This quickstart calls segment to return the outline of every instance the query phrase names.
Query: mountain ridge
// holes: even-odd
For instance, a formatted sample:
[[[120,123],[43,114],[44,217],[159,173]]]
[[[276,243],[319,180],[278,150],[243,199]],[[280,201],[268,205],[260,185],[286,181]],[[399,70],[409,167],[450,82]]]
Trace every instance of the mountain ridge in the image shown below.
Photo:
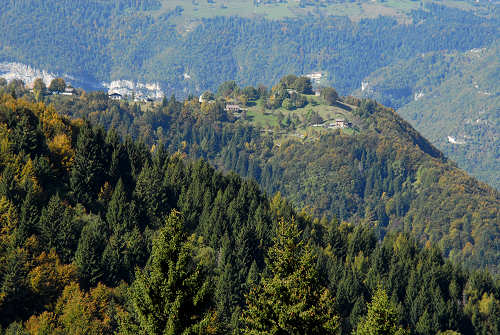
[[[178,102],[174,97],[155,104],[141,104],[108,101],[106,96],[91,94],[82,99],[78,98],[51,97],[50,101],[70,116],[89,118],[93,123],[116,129],[123,137],[132,136],[152,147],[165,146],[169,152],[179,152],[193,159],[204,158],[223,171],[234,171],[242,176],[255,179],[268,194],[280,192],[299,208],[308,207],[316,216],[376,224],[381,235],[392,230],[413,232],[423,242],[432,241],[440,246],[446,256],[473,267],[491,266],[495,272],[499,256],[491,245],[495,245],[500,237],[498,222],[499,192],[460,170],[412,127],[392,110],[369,100],[344,97],[333,106],[326,104],[322,97],[292,93],[291,98],[285,98],[289,89],[283,88],[284,79],[269,91],[261,91],[260,99],[247,102],[250,106],[240,113],[226,111],[228,104],[233,104],[244,96],[243,92],[252,92],[251,88],[239,89],[233,81],[221,85],[216,100],[200,102],[197,97]],[[318,127],[316,121],[340,118],[353,125],[345,127],[328,126],[329,121]],[[301,108],[265,107],[268,103],[290,105],[287,99],[298,104],[304,104],[304,96],[308,104]]]
[[[498,116],[500,101],[500,89],[493,78],[497,77],[500,67],[499,44],[496,42],[486,48],[470,50],[464,53],[451,52],[431,53],[379,70],[370,77],[365,79],[365,91],[356,91],[357,95],[373,98],[398,108],[399,113],[463,168],[498,189],[500,161],[498,150],[500,143]],[[397,93],[395,88],[406,87],[405,94]]]

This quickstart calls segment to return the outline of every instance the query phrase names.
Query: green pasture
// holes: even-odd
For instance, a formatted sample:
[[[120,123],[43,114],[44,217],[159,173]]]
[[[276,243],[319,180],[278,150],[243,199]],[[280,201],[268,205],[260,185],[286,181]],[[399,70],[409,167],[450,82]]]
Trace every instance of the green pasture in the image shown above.
[[[347,16],[354,20],[380,16],[392,16],[403,19],[409,11],[424,7],[424,3],[434,2],[451,7],[469,10],[473,10],[477,7],[471,1],[463,0],[424,0],[420,1],[410,0],[387,0],[383,2],[378,1],[374,2],[370,1],[339,3],[327,4],[319,6],[308,6],[301,8],[298,2],[291,0],[287,3],[254,5],[254,0],[214,0],[210,3],[206,0],[163,0],[161,9],[157,10],[154,14],[159,15],[165,12],[173,9],[179,6],[183,8],[183,15],[184,19],[195,20],[220,16],[265,17],[271,19],[282,19],[286,17],[297,17],[308,14]]]

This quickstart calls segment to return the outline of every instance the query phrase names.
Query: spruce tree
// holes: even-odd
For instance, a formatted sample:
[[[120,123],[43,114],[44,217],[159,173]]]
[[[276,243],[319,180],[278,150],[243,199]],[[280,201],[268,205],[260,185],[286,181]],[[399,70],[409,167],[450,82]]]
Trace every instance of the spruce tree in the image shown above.
[[[105,159],[103,152],[104,141],[102,137],[102,132],[98,131],[93,131],[91,127],[87,124],[80,128],[70,178],[70,184],[75,200],[87,206],[91,205],[93,201],[97,198],[97,195],[104,183],[105,175]]]
[[[180,213],[173,210],[168,217],[165,226],[161,229],[153,243],[153,249],[146,269],[142,271],[137,271],[132,291],[132,301],[139,320],[140,326],[144,333],[149,335],[208,334],[215,332],[215,329],[212,325],[212,314],[209,309],[212,298],[212,288],[207,274],[202,266],[194,260],[194,249],[193,242],[184,231],[184,220]]]
[[[147,221],[154,227],[157,227],[161,225],[161,218],[168,213],[169,207],[168,200],[169,192],[168,188],[164,185],[162,171],[146,162],[137,178],[137,180],[134,192],[134,196],[147,217]]]
[[[17,230],[16,237],[16,246],[22,247],[27,238],[34,234],[36,234],[38,230],[37,228],[40,213],[39,212],[38,206],[34,192],[31,186],[27,193],[20,210],[19,226]]]
[[[79,272],[81,284],[86,288],[91,286],[95,286],[102,278],[104,274],[102,262],[101,258],[106,246],[106,241],[108,237],[105,230],[105,224],[98,216],[90,215],[85,219],[89,221],[84,227],[82,231],[77,250],[75,254],[75,264]]]
[[[379,287],[376,291],[371,302],[368,306],[368,311],[366,317],[359,323],[355,332],[352,333],[355,335],[404,335],[408,333],[402,328],[398,326],[398,318],[395,306],[391,302],[385,291]]]
[[[129,227],[129,222],[130,216],[128,203],[122,180],[120,179],[117,184],[114,191],[110,203],[109,201],[106,217],[108,233],[111,234],[117,233],[122,234],[132,227]]]
[[[61,200],[58,194],[52,196],[46,208],[43,209],[40,218],[39,225],[41,238],[44,249],[48,251],[53,248],[58,248],[58,235],[60,231],[62,222],[64,221],[65,207],[61,202]]]
[[[102,264],[107,275],[103,282],[109,285],[116,285],[121,280],[128,280],[133,276],[134,266],[145,264],[144,257],[143,237],[138,228],[137,210],[134,202],[128,202],[123,182],[119,179],[109,203],[106,215],[107,231],[110,236],[102,257]]]
[[[286,223],[283,219],[279,222],[277,234],[274,240],[274,244],[269,251],[267,262],[268,269],[271,275],[263,278],[258,286],[251,290],[247,298],[247,308],[243,314],[244,334],[334,334],[338,327],[338,318],[332,311],[333,300],[328,289],[321,285],[319,275],[315,267],[317,259],[314,255],[310,245],[301,240],[301,234],[294,220]]]

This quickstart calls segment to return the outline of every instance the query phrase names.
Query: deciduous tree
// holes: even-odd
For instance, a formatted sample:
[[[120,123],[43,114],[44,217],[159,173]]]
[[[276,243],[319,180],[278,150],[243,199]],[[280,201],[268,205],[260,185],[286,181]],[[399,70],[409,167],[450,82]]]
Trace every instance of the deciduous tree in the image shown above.
[[[52,80],[49,86],[49,90],[52,92],[64,92],[65,88],[66,88],[66,84],[63,78],[56,78]]]

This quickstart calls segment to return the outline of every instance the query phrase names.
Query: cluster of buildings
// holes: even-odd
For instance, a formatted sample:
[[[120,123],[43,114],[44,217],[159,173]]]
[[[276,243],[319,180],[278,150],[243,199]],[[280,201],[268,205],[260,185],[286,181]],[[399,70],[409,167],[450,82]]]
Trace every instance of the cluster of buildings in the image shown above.
[[[338,118],[339,119],[335,119],[335,121],[331,121],[320,124],[314,124],[311,126],[315,127],[318,127],[330,129],[335,129],[352,128],[352,123],[344,119]]]
[[[241,108],[239,105],[235,104],[227,104],[225,108],[225,110],[226,112],[239,113],[243,111],[246,111],[246,109]]]
[[[319,85],[321,82],[321,78],[322,80],[323,74],[320,72],[314,72],[312,73],[304,75],[311,80],[312,84]]]
[[[57,91],[49,91],[47,90],[42,94],[47,95],[61,95],[70,96],[77,95],[77,93],[76,89],[70,86],[67,86],[64,91],[61,92]],[[34,93],[34,89],[32,87],[29,92]]]
[[[131,99],[132,101],[137,102],[152,102],[155,100],[154,99],[148,96],[142,95],[143,94],[139,94],[137,95],[133,95]],[[129,98],[129,96],[125,96],[117,92],[112,92],[114,93],[108,94],[109,99],[117,101],[124,100]]]
[[[76,90],[73,87],[69,86],[68,87],[67,86],[63,92],[54,92],[51,94],[55,94],[66,95],[71,96],[76,94]]]
[[[227,104],[225,108],[225,111],[229,113],[232,113],[233,116],[237,118],[239,118],[243,115],[241,113],[248,111],[246,110],[248,109],[242,108],[236,104]]]

